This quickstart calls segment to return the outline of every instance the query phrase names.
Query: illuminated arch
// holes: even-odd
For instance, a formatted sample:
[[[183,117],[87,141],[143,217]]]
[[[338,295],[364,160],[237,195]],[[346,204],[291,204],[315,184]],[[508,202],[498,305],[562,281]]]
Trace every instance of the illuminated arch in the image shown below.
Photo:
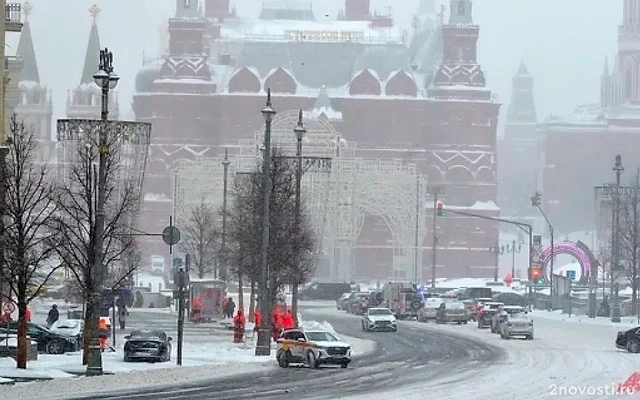
[[[578,283],[585,283],[591,271],[591,266],[592,264],[590,255],[577,244],[570,241],[564,241],[559,243],[555,243],[553,247],[553,252],[554,256],[562,254],[573,256],[577,260],[581,267],[581,275]],[[550,268],[548,268],[551,260],[552,249],[551,245],[541,252],[540,257],[540,263],[543,267],[543,278],[548,282],[550,278]]]

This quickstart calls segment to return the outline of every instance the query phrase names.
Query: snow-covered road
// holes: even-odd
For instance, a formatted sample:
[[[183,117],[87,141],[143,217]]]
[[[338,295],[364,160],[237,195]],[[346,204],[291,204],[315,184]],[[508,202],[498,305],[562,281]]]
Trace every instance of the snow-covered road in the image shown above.
[[[525,400],[561,398],[584,399],[596,399],[633,398],[628,394],[616,394],[615,389],[633,373],[640,370],[640,356],[617,350],[614,345],[617,331],[629,329],[625,326],[604,325],[568,322],[539,317],[535,319],[536,338],[532,341],[516,339],[504,340],[487,329],[479,330],[475,324],[463,325],[436,325],[432,323],[404,322],[400,324],[401,329],[419,330],[423,329],[438,330],[481,339],[487,343],[503,347],[508,353],[508,360],[489,369],[461,375],[452,370],[450,377],[428,382],[388,393],[365,397],[369,400],[386,399],[392,394],[394,398],[415,399],[424,399],[425,393],[429,393],[429,397],[441,400],[462,398],[483,400],[492,398]],[[349,397],[355,400],[361,397]]]

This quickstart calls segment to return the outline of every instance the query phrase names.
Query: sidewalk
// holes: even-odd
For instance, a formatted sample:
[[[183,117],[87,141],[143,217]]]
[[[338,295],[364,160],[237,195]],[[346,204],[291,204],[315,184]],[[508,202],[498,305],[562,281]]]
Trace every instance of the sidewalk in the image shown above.
[[[637,317],[622,317],[620,323],[611,322],[610,318],[603,317],[589,318],[585,315],[567,314],[562,314],[561,310],[550,311],[540,310],[533,310],[531,313],[533,318],[549,319],[553,320],[583,324],[606,326],[616,326],[624,328],[631,328],[639,325]]]

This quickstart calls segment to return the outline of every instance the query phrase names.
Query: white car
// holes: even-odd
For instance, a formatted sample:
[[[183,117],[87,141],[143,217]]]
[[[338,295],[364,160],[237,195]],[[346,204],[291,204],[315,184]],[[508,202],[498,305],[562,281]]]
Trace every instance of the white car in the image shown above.
[[[311,368],[319,368],[320,365],[327,364],[339,365],[343,368],[347,368],[351,360],[351,348],[349,344],[342,341],[332,333],[321,330],[313,330],[291,329],[283,332],[277,342],[277,361],[280,367],[287,368],[290,364],[297,363],[307,364]]]
[[[426,322],[431,319],[435,321],[437,312],[440,306],[444,301],[442,298],[436,297],[425,298],[424,306],[418,311],[417,316],[417,320],[421,322]]]
[[[528,312],[521,313],[511,314],[506,316],[506,320],[502,321],[500,325],[500,337],[503,339],[509,339],[514,336],[522,336],[529,340],[533,340],[534,334],[534,326],[533,321]]]
[[[379,330],[384,331],[390,331],[397,332],[397,320],[389,308],[369,308],[363,315],[362,321],[361,323],[363,331],[375,331]]]

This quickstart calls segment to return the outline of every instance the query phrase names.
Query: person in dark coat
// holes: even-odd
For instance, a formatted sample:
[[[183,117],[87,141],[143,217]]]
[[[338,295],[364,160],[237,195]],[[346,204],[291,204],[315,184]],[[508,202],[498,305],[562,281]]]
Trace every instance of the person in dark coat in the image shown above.
[[[229,299],[227,306],[227,317],[231,319],[234,317],[235,308],[236,306],[232,298],[230,296]]]
[[[59,311],[56,304],[54,304],[50,310],[49,309],[48,316],[46,322],[48,327],[51,327],[59,318]]]
[[[126,326],[126,320],[127,312],[126,307],[122,306],[123,307],[118,307],[118,319],[121,331],[122,330],[124,330]]]

